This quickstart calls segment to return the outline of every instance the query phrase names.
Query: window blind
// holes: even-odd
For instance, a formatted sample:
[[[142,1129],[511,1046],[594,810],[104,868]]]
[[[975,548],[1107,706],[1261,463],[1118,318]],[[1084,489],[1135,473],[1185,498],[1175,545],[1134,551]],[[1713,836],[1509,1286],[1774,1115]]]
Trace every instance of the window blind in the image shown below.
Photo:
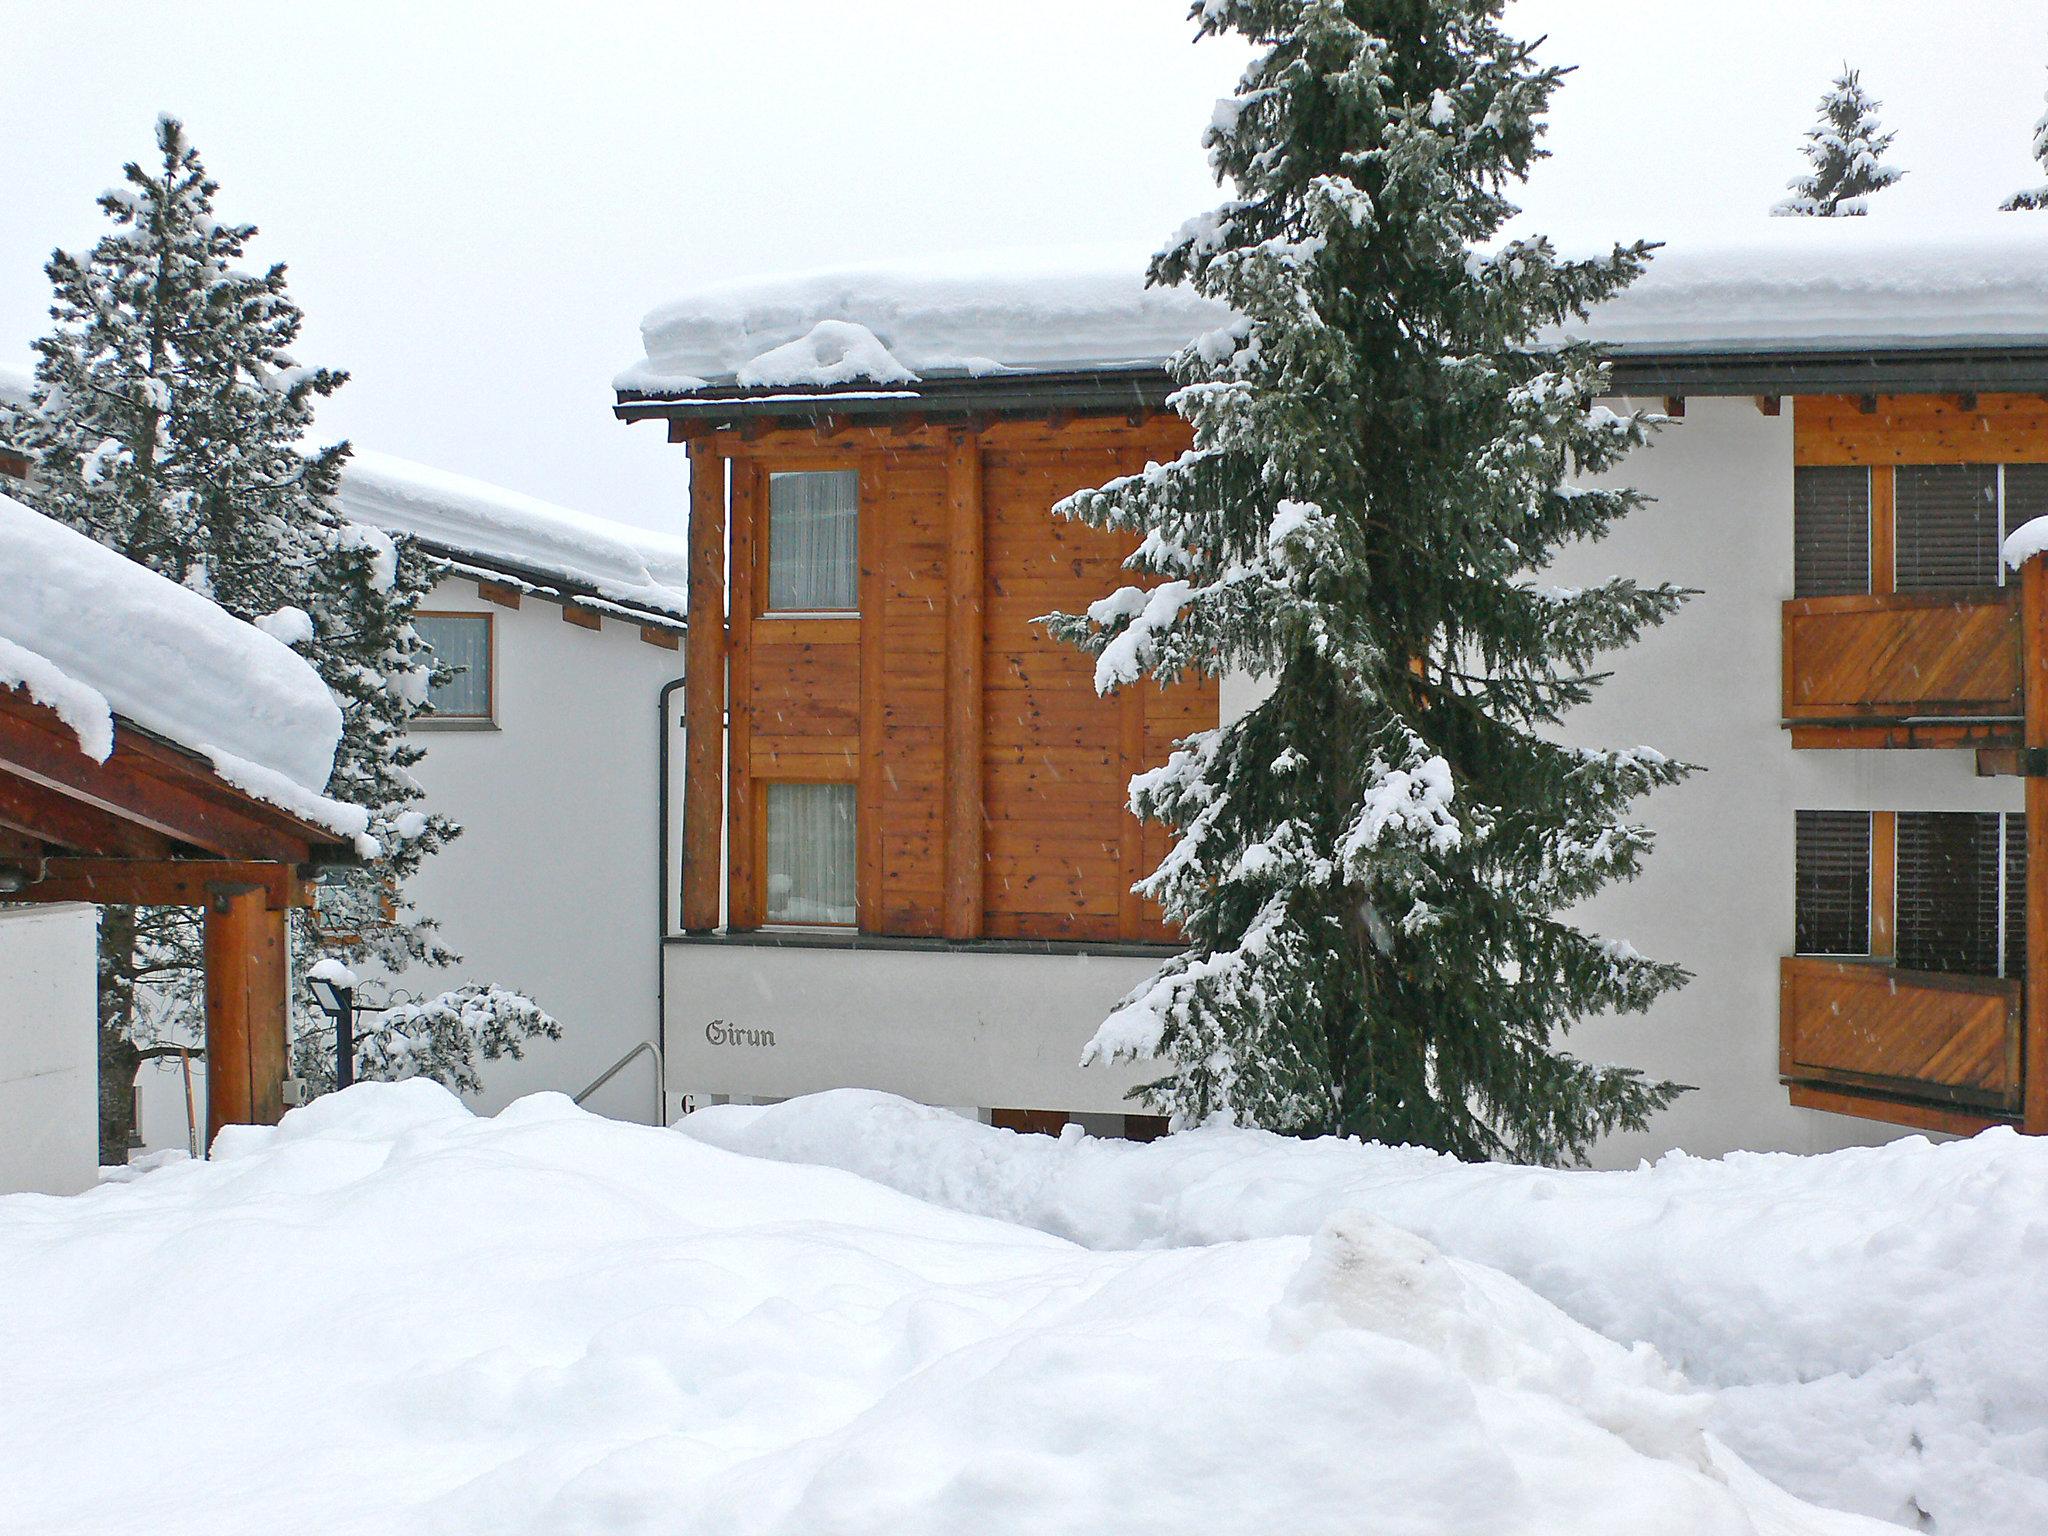
[[[2004,921],[2005,943],[2003,976],[2018,978],[2026,974],[2027,857],[2024,814],[2008,812],[2004,818]]]
[[[1993,465],[1900,465],[1895,471],[1895,586],[1900,591],[1996,586],[1999,581],[1998,468]]]
[[[769,477],[768,610],[775,612],[855,611],[857,607],[858,470],[771,473]]]
[[[1869,812],[1796,811],[1795,842],[1795,952],[1814,955],[1866,955],[1870,952],[1871,872],[1871,817]]]
[[[2001,851],[2000,818],[1997,813],[1939,812],[1899,813],[1897,820],[1896,949],[1898,966],[1908,969],[1987,976],[1998,974],[2000,938],[1999,901]]]
[[[2008,535],[2035,517],[2048,516],[2048,464],[2004,465],[2005,514],[2004,527]]]
[[[1794,596],[1801,597],[1861,594],[1870,592],[1870,471],[1862,466],[1801,466],[1794,470]]]
[[[856,921],[855,789],[852,784],[772,783],[767,786],[767,840],[765,920],[770,923],[850,925]]]
[[[482,614],[414,614],[414,627],[442,665],[456,669],[453,678],[430,687],[429,699],[436,717],[460,719],[488,719],[491,715],[491,618]]]

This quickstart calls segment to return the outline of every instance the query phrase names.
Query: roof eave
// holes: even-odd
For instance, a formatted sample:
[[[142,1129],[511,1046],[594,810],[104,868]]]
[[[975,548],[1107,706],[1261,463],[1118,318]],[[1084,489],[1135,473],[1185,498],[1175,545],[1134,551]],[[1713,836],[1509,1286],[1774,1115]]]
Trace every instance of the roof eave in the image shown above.
[[[2023,343],[1973,342],[1807,346],[1667,346],[1631,343],[1610,349],[1614,393],[1652,395],[1852,394],[2048,391],[2048,341]],[[729,385],[675,392],[621,390],[613,411],[621,419],[686,421],[712,428],[766,420],[801,421],[1038,414],[1056,410],[1091,412],[1162,411],[1174,384],[1162,365],[1126,365],[1105,369],[938,378],[885,390],[863,384],[795,389],[747,389]]]

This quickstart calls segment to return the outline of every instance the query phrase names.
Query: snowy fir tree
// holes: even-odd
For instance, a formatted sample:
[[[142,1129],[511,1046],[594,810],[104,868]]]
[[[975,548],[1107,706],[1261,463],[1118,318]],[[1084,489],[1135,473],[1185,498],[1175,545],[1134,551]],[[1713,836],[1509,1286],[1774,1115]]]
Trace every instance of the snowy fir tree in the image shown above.
[[[1598,538],[1644,498],[1583,483],[1643,442],[1650,420],[1597,406],[1608,376],[1597,348],[1537,339],[1627,285],[1646,265],[1645,244],[1567,261],[1542,237],[1494,243],[1539,149],[1540,117],[1562,77],[1500,28],[1501,0],[1203,0],[1192,11],[1201,35],[1239,33],[1262,50],[1205,136],[1216,178],[1236,195],[1184,227],[1151,263],[1152,282],[1191,285],[1241,318],[1180,354],[1171,406],[1193,425],[1194,447],[1175,461],[1067,498],[1062,514],[1142,537],[1129,567],[1159,579],[1046,622],[1096,655],[1098,690],[1244,670],[1271,690],[1239,720],[1182,741],[1165,766],[1132,780],[1135,813],[1179,829],[1175,848],[1140,888],[1161,902],[1188,946],[1119,1006],[1091,1042],[1090,1058],[1158,1058],[1165,1070],[1143,1092],[1182,1124],[1225,1118],[1298,1133],[1340,1132],[1432,1146],[1466,1158],[1574,1159],[1606,1130],[1638,1127],[1682,1089],[1564,1054],[1557,1037],[1588,1012],[1641,1010],[1686,974],[1568,924],[1559,910],[1638,870],[1651,836],[1625,818],[1631,799],[1687,771],[1653,750],[1599,751],[1559,744],[1556,725],[1598,682],[1592,659],[1673,613],[1684,593],[1622,579],[1566,590],[1537,576],[1560,546]]]
[[[2048,182],[2043,185],[2016,193],[2001,205],[2002,211],[2033,211],[2048,210]],[[2031,153],[2041,165],[2044,173],[2048,173],[2048,110],[2044,112],[2035,125]]]
[[[458,828],[419,806],[423,793],[408,770],[422,754],[405,736],[406,723],[425,708],[435,664],[410,619],[435,570],[383,531],[347,522],[334,507],[347,445],[305,446],[316,402],[342,385],[344,373],[296,364],[290,352],[303,322],[278,265],[257,273],[236,266],[256,229],[216,217],[212,182],[178,121],[157,123],[155,159],[125,166],[122,183],[97,199],[113,226],[87,253],[55,252],[48,264],[55,329],[40,341],[32,397],[7,434],[38,464],[28,497],[38,509],[203,594],[301,651],[341,703],[345,724],[328,793],[368,809],[378,854],[358,878],[370,892],[355,954],[389,973],[453,960],[405,894],[409,878]],[[100,966],[102,1158],[122,1160],[133,1128],[130,1087],[141,1054],[195,1034],[202,960],[199,915],[190,909],[108,909],[103,917]],[[295,1058],[318,1057],[326,1029],[304,986],[295,1002]],[[478,1041],[422,1068],[453,1082],[470,1072]],[[300,975],[323,941],[301,913],[292,940]],[[515,1030],[532,1003],[507,997],[503,1015]],[[447,1030],[420,1036],[449,1043]]]
[[[1875,115],[1879,103],[1862,90],[1857,72],[1845,66],[1820,101],[1821,120],[1807,132],[1803,152],[1811,164],[1810,171],[1787,184],[1792,195],[1773,206],[1772,215],[1842,217],[1866,215],[1868,195],[1894,184],[1905,172],[1882,162],[1896,135],[1881,130]]]

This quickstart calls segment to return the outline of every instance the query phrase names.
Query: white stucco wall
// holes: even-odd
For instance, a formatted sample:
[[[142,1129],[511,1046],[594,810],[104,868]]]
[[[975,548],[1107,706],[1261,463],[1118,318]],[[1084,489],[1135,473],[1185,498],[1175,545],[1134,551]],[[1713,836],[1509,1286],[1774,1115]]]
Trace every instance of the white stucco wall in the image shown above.
[[[28,1191],[68,1195],[92,1187],[96,1178],[98,1133],[95,982],[96,910],[82,906],[0,909],[0,1194]]]
[[[1794,813],[1796,809],[2019,810],[2019,780],[1978,778],[1968,751],[1794,751],[1781,721],[1781,603],[1792,594],[1793,401],[1778,417],[1765,417],[1749,399],[1691,398],[1683,419],[1666,428],[1614,478],[1659,498],[1600,545],[1573,551],[1554,568],[1565,584],[1623,574],[1700,589],[1680,615],[1613,660],[1614,678],[1571,722],[1578,738],[1607,745],[1649,744],[1705,770],[1643,803],[1659,842],[1642,880],[1601,894],[1578,914],[1585,925],[1690,968],[1696,979],[1642,1016],[1590,1021],[1572,1034],[1571,1048],[1590,1058],[1621,1061],[1697,1086],[1642,1135],[1614,1138],[1600,1160],[1619,1164],[1677,1146],[1703,1155],[1740,1147],[1806,1151],[1909,1134],[1880,1123],[1793,1108],[1778,1078],[1778,960],[1793,943]]]
[[[432,807],[462,822],[465,832],[425,864],[415,886],[422,911],[441,919],[445,941],[464,958],[450,972],[408,972],[404,986],[435,989],[465,981],[491,981],[523,989],[563,1023],[563,1040],[535,1044],[523,1061],[487,1065],[479,1108],[489,1112],[521,1094],[545,1089],[577,1092],[640,1041],[657,1038],[660,947],[657,915],[659,700],[662,685],[682,675],[684,654],[642,642],[635,624],[609,617],[596,633],[568,624],[555,603],[528,596],[517,611],[482,602],[471,581],[451,577],[422,606],[424,611],[490,612],[496,623],[496,729],[424,727],[416,735],[428,754],[416,770]],[[643,1056],[589,1102],[590,1109],[648,1121],[657,1114],[653,1065]],[[672,692],[668,720],[679,723],[683,694]],[[671,761],[680,784],[680,728]]]

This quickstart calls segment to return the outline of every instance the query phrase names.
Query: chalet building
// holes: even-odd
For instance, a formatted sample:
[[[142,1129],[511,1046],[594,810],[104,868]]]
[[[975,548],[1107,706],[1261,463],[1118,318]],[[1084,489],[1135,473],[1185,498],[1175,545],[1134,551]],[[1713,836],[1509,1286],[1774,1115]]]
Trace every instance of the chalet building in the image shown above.
[[[618,416],[662,423],[692,466],[683,859],[665,911],[666,1049],[672,1112],[686,1095],[761,1099],[856,1085],[983,1111],[1002,1123],[1151,1131],[1124,1097],[1143,1069],[1077,1066],[1084,1044],[1114,1001],[1171,950],[1174,935],[1130,888],[1167,846],[1124,811],[1125,783],[1188,732],[1234,716],[1259,696],[1253,677],[1094,694],[1091,659],[1050,641],[1034,617],[1082,607],[1124,583],[1129,542],[1048,515],[1058,497],[1179,452],[1187,428],[1166,410],[1168,356],[1230,318],[1180,290],[1140,290],[1127,270],[849,272],[725,286],[666,305],[645,321],[646,358],[619,378]],[[2041,560],[2002,560],[2004,538],[2048,511],[2048,226],[1999,224],[1901,237],[1876,220],[1775,221],[1738,246],[1671,249],[1590,327],[1614,346],[1617,401],[1671,418],[1620,477],[1658,499],[1600,546],[1573,551],[1548,580],[1630,574],[1698,589],[1680,616],[1615,661],[1615,679],[1572,723],[1588,742],[1653,744],[1707,771],[1645,803],[1660,843],[1645,878],[1589,903],[1580,920],[1696,973],[1645,1017],[1588,1020],[1572,1048],[1697,1085],[1647,1132],[1602,1149],[1614,1162],[1670,1147],[1818,1149],[1917,1130],[2048,1129],[2048,990],[2026,980],[2048,970],[2048,595]]]

